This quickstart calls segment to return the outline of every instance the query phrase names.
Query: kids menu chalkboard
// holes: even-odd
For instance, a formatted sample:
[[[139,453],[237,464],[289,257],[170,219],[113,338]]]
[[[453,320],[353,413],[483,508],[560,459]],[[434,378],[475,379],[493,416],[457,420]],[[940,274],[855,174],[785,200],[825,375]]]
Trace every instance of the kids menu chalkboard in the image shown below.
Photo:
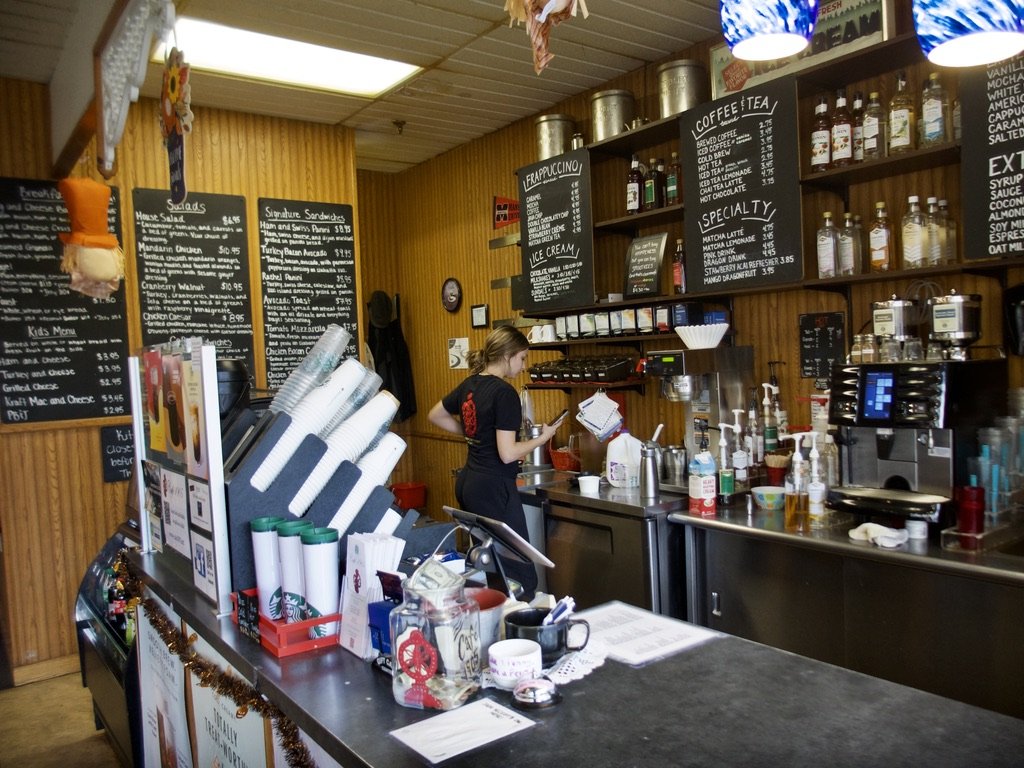
[[[133,195],[143,346],[163,344],[171,339],[197,336],[216,347],[218,358],[238,358],[244,360],[250,372],[254,372],[253,329],[250,296],[245,200],[240,196],[191,192],[184,203],[173,205],[166,190],[134,189]]]
[[[793,282],[802,280],[799,167],[796,115],[796,90],[793,78],[785,78],[695,107],[681,115],[682,145],[695,149],[684,153],[685,226],[687,255],[686,278],[689,291],[726,291],[738,287]]]
[[[64,251],[57,233],[71,231],[66,208],[55,182],[6,178],[0,180],[0,422],[8,424],[118,416],[130,414],[129,385],[124,371],[127,358],[127,331],[124,285],[107,299],[94,298],[69,290],[70,277],[59,269]],[[114,187],[108,207],[108,228],[120,239],[119,193]]]
[[[531,311],[587,305],[594,302],[593,249],[592,220],[590,198],[590,158],[587,150],[581,149],[562,154],[518,170],[518,187],[521,222],[521,243],[522,275],[527,288],[524,310]]]
[[[352,205],[259,198],[258,205],[265,345],[268,387],[279,388],[330,324],[338,324],[353,334],[346,355],[358,356],[358,340],[353,218]]]
[[[959,90],[964,118],[961,155],[961,192],[963,212],[963,242],[971,245],[963,249],[964,260],[998,258],[1024,254],[1024,54],[1008,61],[964,72],[961,78]]]

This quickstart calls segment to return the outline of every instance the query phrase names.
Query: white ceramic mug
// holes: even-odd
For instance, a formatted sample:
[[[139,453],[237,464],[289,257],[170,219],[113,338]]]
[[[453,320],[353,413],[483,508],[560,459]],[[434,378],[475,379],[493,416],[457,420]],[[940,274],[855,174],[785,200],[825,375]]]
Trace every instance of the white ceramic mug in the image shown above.
[[[518,681],[538,677],[542,671],[542,653],[539,643],[524,638],[497,641],[490,646],[488,653],[490,671],[496,685],[505,690],[512,690]]]

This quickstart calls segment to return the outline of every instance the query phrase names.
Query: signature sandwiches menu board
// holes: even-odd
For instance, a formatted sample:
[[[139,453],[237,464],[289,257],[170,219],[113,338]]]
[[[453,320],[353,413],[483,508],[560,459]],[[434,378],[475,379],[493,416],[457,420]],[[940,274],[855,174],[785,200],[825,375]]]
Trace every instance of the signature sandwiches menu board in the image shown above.
[[[12,424],[128,415],[130,411],[130,393],[124,365],[127,359],[127,328],[124,285],[107,299],[92,298],[69,289],[70,277],[59,269],[64,251],[58,233],[71,231],[65,204],[54,182],[5,178],[0,180],[0,423]],[[108,228],[120,239],[119,193],[113,187],[108,209]]]
[[[963,122],[961,158],[961,178],[963,214],[963,242],[972,246],[963,249],[964,260],[998,258],[1024,253],[1024,54],[1007,61],[963,73],[959,88],[963,114],[973,116]]]
[[[793,282],[802,279],[799,168],[795,84],[792,78],[785,78],[693,108],[681,115],[682,146],[695,148],[684,153],[685,226],[687,253],[686,279],[690,291],[726,291],[738,287]]]
[[[522,275],[527,287],[524,311],[564,308],[591,304],[594,300],[592,220],[590,198],[590,161],[588,150],[581,149],[559,155],[518,170],[518,187],[521,223],[521,243]]]
[[[277,389],[298,365],[330,324],[338,324],[353,334],[346,355],[358,356],[357,307],[352,205],[259,198],[258,210],[266,359],[268,387]]]
[[[245,202],[242,196],[190,192],[186,203],[173,204],[166,190],[134,189],[133,195],[143,346],[160,345],[173,338],[199,337],[216,347],[218,358],[242,358],[250,372],[254,371],[252,310],[250,300],[248,255]]]

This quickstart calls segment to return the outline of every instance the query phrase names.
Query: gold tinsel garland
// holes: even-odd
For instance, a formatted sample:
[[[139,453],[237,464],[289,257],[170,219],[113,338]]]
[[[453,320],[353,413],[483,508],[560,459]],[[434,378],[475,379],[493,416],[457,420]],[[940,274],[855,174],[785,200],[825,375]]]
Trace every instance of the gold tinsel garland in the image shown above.
[[[134,610],[140,603],[146,616],[171,653],[177,656],[185,668],[194,674],[202,687],[213,688],[217,694],[229,697],[238,706],[236,717],[243,718],[250,709],[271,720],[283,747],[289,768],[316,768],[316,764],[299,735],[299,729],[278,707],[266,699],[252,686],[242,679],[224,672],[214,663],[200,656],[192,647],[198,636],[194,634],[187,638],[165,615],[155,600],[142,598],[142,584],[127,558],[127,550],[122,550],[114,564],[114,571],[123,584],[128,600],[128,610]]]

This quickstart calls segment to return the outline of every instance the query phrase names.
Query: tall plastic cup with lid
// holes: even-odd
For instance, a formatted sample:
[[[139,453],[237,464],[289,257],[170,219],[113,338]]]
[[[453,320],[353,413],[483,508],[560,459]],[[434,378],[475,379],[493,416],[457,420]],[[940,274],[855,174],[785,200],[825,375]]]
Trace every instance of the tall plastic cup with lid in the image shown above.
[[[282,602],[283,619],[288,623],[294,623],[305,619],[305,591],[303,557],[301,535],[305,530],[314,528],[312,521],[298,520],[281,522],[276,529],[281,570]]]
[[[309,619],[336,613],[338,608],[340,592],[339,565],[339,531],[329,527],[312,527],[303,530],[301,534],[303,570],[305,591],[305,618]],[[338,621],[313,625],[309,630],[309,638],[314,639],[328,636],[338,633]]]

